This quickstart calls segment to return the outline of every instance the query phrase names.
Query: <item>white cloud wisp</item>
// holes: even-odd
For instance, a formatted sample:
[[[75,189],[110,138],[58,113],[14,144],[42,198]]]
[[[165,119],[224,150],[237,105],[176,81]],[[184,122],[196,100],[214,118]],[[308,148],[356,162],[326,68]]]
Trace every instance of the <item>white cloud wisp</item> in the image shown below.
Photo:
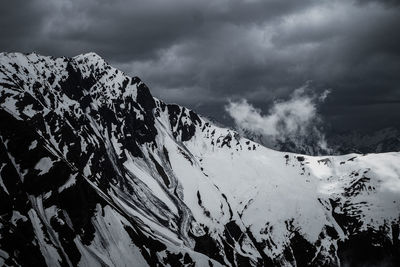
[[[303,147],[312,143],[315,148],[313,150],[329,152],[322,129],[322,121],[317,109],[318,104],[324,102],[329,93],[327,89],[319,95],[312,92],[307,85],[306,85],[295,90],[286,101],[275,101],[269,111],[265,115],[258,109],[253,106],[244,99],[236,102],[231,101],[224,107],[228,114],[233,118],[238,130],[248,136],[257,136],[258,141],[271,148],[280,149],[280,144],[289,141],[299,147]]]

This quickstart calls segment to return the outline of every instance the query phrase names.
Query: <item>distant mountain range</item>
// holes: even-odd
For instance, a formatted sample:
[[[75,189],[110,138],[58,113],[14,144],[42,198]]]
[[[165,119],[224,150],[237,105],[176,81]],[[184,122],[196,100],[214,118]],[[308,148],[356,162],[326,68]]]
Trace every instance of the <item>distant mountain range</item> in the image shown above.
[[[393,127],[378,130],[371,133],[350,132],[338,133],[331,133],[325,137],[327,147],[323,148],[317,141],[320,140],[320,136],[315,136],[315,134],[311,134],[307,136],[292,136],[283,141],[275,140],[271,142],[268,137],[258,134],[253,133],[247,130],[239,130],[243,136],[270,148],[277,150],[310,155],[341,155],[353,153],[365,154],[370,153],[396,152],[400,151],[400,130]]]
[[[400,151],[400,130],[396,128],[385,128],[369,134],[362,134],[358,132],[353,132],[342,134],[336,134],[331,137],[329,141],[337,154],[356,153],[375,153],[392,152],[396,152]]]
[[[0,266],[383,266],[400,266],[400,153],[352,154],[337,156],[309,156],[296,153],[319,154],[308,141],[283,143],[274,148],[297,153],[275,151],[243,137],[233,130],[217,126],[185,107],[166,103],[152,96],[148,87],[138,77],[130,77],[111,66],[94,52],[70,58],[55,58],[36,54],[0,53]],[[336,153],[398,151],[398,133],[388,130],[374,136],[336,135]]]

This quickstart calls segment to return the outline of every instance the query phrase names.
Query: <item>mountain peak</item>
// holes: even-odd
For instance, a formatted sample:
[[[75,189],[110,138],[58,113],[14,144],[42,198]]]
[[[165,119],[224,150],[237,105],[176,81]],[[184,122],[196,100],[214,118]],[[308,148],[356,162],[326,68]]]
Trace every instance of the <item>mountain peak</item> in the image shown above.
[[[71,58],[79,64],[86,65],[92,68],[104,68],[105,66],[109,66],[110,69],[111,67],[101,56],[94,52],[88,52],[90,53],[81,54]]]
[[[95,52],[87,52],[89,53],[80,54],[74,57],[74,58],[78,59],[82,58],[90,60],[104,61],[104,60],[100,55]]]

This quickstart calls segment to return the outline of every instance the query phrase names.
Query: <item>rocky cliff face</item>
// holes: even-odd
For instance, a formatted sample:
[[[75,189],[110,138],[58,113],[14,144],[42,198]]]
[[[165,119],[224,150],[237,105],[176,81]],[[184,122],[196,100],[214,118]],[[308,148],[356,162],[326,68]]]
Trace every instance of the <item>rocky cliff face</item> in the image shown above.
[[[175,105],[169,105],[153,97],[144,83],[112,67],[96,54],[91,53],[70,58],[53,58],[34,54],[2,53],[0,60],[0,265],[47,266],[127,266],[165,265],[178,266],[272,266],[392,264],[399,264],[400,176],[400,153],[327,157],[313,157],[274,151],[241,137],[234,131],[214,126],[189,109]]]

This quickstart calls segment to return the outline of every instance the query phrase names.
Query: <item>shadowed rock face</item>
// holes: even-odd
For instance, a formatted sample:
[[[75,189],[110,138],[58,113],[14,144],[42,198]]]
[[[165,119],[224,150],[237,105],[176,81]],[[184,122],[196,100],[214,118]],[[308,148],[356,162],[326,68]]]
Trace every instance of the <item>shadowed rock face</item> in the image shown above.
[[[96,54],[91,53],[70,58],[54,58],[32,54],[26,55],[14,53],[0,56],[0,265],[43,266],[106,265],[110,266],[139,265],[203,266],[212,265],[244,266],[331,265],[399,264],[400,172],[400,155],[396,153],[373,155],[352,155],[336,157],[311,157],[274,151],[239,136],[236,132],[212,125],[192,111],[177,105],[166,104],[152,96],[146,85],[137,77],[132,78],[112,67]]]

